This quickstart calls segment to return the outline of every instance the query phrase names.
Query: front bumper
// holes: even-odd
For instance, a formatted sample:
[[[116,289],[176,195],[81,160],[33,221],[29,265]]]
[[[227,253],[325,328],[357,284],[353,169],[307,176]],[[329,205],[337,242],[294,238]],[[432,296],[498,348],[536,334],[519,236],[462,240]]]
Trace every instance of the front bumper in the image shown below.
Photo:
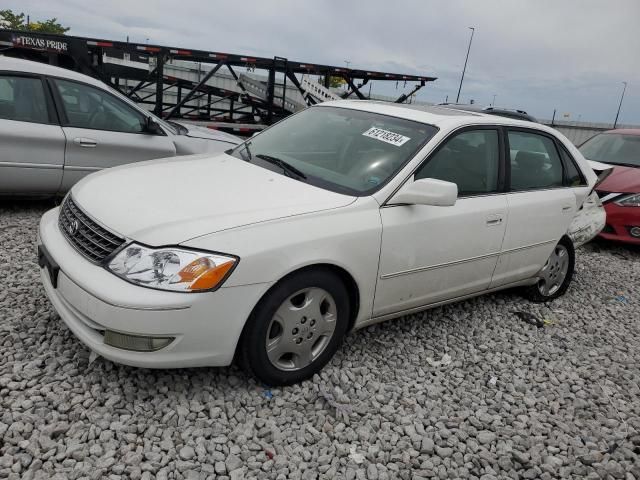
[[[605,203],[606,216],[607,215],[605,228],[600,234],[601,237],[608,240],[617,241],[640,245],[640,238],[631,235],[630,230],[633,227],[640,227],[640,207],[623,207],[618,205],[613,202]]]
[[[271,285],[266,283],[223,288],[213,292],[191,294],[159,291],[133,285],[120,279],[103,268],[89,262],[70,245],[61,233],[57,225],[59,208],[45,213],[40,222],[39,241],[45,247],[53,261],[58,265],[57,288],[53,285],[49,274],[45,268],[41,268],[41,278],[47,295],[60,316],[74,334],[94,352],[112,361],[138,367],[159,368],[210,366],[226,366],[232,362],[236,346],[246,320],[254,306]],[[106,345],[103,338],[106,330],[144,336],[176,337],[168,346],[153,352],[137,352]]]

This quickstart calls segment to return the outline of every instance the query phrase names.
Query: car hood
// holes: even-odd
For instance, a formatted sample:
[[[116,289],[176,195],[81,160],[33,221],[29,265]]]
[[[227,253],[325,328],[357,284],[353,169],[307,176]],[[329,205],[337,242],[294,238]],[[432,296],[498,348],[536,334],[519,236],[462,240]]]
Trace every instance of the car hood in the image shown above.
[[[188,137],[227,142],[236,145],[242,142],[241,139],[233,135],[214,129],[182,122],[175,122],[188,129],[187,135]]]
[[[88,176],[73,187],[71,193],[78,206],[100,224],[117,234],[153,246],[178,244],[199,236],[251,224],[346,206],[355,201],[356,197],[339,194],[313,186],[225,154],[213,155],[198,155],[148,161],[105,170]]]
[[[613,170],[605,180],[596,187],[598,191],[621,193],[640,193],[640,167],[630,167],[609,165],[609,167],[613,167]]]

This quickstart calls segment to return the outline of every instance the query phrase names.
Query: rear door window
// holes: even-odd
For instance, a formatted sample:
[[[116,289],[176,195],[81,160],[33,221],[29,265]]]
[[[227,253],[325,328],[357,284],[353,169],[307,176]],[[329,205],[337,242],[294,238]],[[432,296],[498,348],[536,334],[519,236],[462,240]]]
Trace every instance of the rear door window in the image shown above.
[[[575,161],[564,147],[560,146],[559,150],[564,164],[565,172],[565,185],[569,187],[575,187],[586,186],[587,184],[586,180],[582,174],[577,166]]]
[[[518,191],[555,188],[564,186],[564,178],[563,165],[553,140],[547,136],[530,132],[509,130],[508,135],[510,154],[511,178],[511,191]]]

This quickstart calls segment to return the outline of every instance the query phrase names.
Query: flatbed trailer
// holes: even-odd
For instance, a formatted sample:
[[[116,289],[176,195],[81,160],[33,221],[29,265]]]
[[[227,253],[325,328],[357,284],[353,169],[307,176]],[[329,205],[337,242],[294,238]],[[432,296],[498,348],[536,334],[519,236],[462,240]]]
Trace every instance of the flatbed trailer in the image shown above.
[[[212,51],[72,36],[46,34],[0,29],[0,54],[44,62],[77,71],[98,78],[163,118],[177,118],[216,123],[222,130],[237,131],[238,127],[228,126],[235,123],[269,125],[301,108],[330,99],[353,97],[367,99],[361,88],[373,81],[389,81],[403,84],[414,83],[412,90],[399,96],[395,101],[402,104],[427,83],[434,81],[436,77],[355,69],[291,60],[276,56],[272,58]],[[175,64],[190,65],[198,65],[198,76],[176,73]],[[338,93],[328,88],[332,77],[342,78],[346,83],[346,90]],[[231,81],[216,85],[223,68],[229,72]],[[256,70],[264,73],[263,78],[252,75]]]

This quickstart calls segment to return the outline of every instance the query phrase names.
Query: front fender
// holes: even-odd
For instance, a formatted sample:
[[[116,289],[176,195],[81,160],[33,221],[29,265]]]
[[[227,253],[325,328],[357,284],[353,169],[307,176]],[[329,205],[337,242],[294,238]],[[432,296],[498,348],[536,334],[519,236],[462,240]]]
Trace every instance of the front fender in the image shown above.
[[[371,316],[378,268],[382,228],[378,203],[372,198],[361,198],[349,206],[240,227],[196,238],[184,243],[185,246],[237,255],[241,260],[224,286],[238,286],[259,283],[272,283],[299,269],[317,264],[329,264],[342,268],[352,276],[359,290],[360,308],[356,323]]]

